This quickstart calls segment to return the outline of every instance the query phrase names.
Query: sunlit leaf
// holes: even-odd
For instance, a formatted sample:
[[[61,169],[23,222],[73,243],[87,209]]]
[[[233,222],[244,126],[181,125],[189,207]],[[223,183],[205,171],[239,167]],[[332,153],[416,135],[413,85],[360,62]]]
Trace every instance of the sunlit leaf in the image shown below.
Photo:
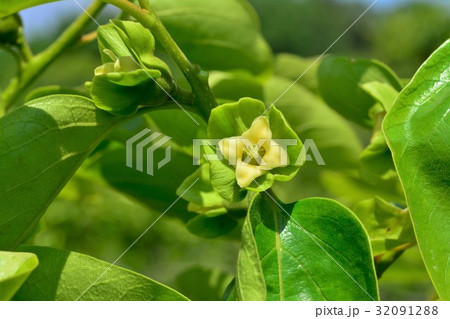
[[[116,301],[182,301],[188,299],[172,289],[142,275],[83,254],[46,247],[30,246],[21,246],[20,250],[34,253],[38,256],[40,263],[39,267],[34,271],[27,281],[15,295],[14,300],[38,300],[73,301],[77,300]]]
[[[38,261],[37,256],[31,253],[9,252],[0,251],[0,301],[6,301],[11,299],[30,274],[38,265]]]
[[[253,243],[259,257],[259,266],[256,260],[250,260],[246,267],[255,267],[255,273],[261,266],[267,287],[267,300],[378,300],[377,284],[371,250],[367,234],[354,214],[338,203],[329,199],[313,198],[299,201],[293,204],[285,205],[274,201],[273,197],[261,193],[256,195],[249,210],[249,220],[252,236],[243,237],[243,246]]]
[[[448,227],[450,220],[450,198],[449,194],[450,186],[450,149],[448,143],[450,139],[450,122],[448,117],[450,106],[450,79],[449,75],[450,61],[450,41],[447,41],[426,61],[397,99],[393,107],[384,120],[383,127],[401,181],[404,188],[418,243],[426,265],[438,293],[443,300],[448,300],[450,296],[450,265],[448,257],[450,253],[450,234]]]

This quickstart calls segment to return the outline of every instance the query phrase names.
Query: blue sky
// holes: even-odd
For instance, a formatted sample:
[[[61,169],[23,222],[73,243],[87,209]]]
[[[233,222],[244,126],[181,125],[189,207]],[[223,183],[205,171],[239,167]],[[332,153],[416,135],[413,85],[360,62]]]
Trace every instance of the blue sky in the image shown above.
[[[25,25],[26,36],[30,37],[41,32],[47,28],[58,25],[61,20],[68,16],[72,16],[81,13],[81,10],[73,0],[65,0],[51,3],[28,9],[21,12],[21,15]],[[412,2],[415,0],[379,0],[373,8],[373,10],[380,10]],[[368,6],[375,0],[339,0],[342,2],[352,3],[357,2],[364,3]],[[450,4],[450,0],[418,0],[414,2],[430,2],[442,4]],[[89,0],[76,0],[85,7],[92,1]],[[114,12],[115,8],[109,7],[110,12]],[[292,0],[295,1],[303,1],[301,0]]]

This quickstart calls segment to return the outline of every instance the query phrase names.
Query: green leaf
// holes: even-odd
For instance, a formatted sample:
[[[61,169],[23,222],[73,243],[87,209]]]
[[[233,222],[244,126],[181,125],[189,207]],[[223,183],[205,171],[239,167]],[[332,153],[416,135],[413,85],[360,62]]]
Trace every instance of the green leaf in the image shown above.
[[[189,113],[190,116],[196,120],[194,122],[182,109],[176,108],[178,109],[162,109],[154,110],[150,113],[145,115],[145,119],[148,124],[148,127],[171,137],[173,141],[177,144],[178,148],[187,154],[191,156],[193,155],[193,139],[206,139],[207,135],[206,130],[206,124],[196,113]]]
[[[221,295],[225,290],[232,278],[230,274],[224,272],[218,269],[212,269],[195,266],[190,268],[178,275],[175,281],[176,287],[179,291],[194,301],[216,301],[221,300]]]
[[[401,184],[398,178],[386,179],[387,180],[380,179],[370,182],[361,178],[359,172],[355,171],[346,173],[342,172],[324,171],[320,177],[322,185],[326,189],[330,196],[349,207],[354,207],[358,202],[378,196],[388,201],[404,206],[406,205],[404,194]]]
[[[153,177],[123,164],[126,157],[126,150],[124,146],[122,146],[108,152],[100,159],[101,172],[106,181],[117,190],[129,195],[150,207],[152,209],[160,212],[164,211],[173,203],[177,200],[176,189],[183,181],[186,175],[192,174],[196,167],[192,165],[192,158],[182,153],[172,150],[170,162],[154,172]],[[186,214],[186,203],[179,199],[170,210],[181,217],[181,214]],[[153,155],[156,163],[165,157],[165,146],[156,150]],[[143,163],[147,163],[147,157],[143,157]],[[133,136],[132,132],[128,138]]]
[[[239,71],[241,72],[222,72],[214,71],[210,73],[209,82],[210,86],[216,98],[232,101],[237,101],[243,97],[249,97],[261,100],[265,99],[264,98],[263,85],[259,79],[247,72]]]
[[[90,97],[89,93],[84,90],[80,90],[72,88],[65,87],[57,85],[51,85],[47,86],[39,87],[27,94],[24,100],[26,102],[43,97],[51,95],[78,95],[90,98]]]
[[[274,72],[277,77],[285,78],[290,80],[292,85],[292,81],[297,81],[296,83],[303,86],[312,92],[317,93],[319,92],[318,74],[318,68],[321,60],[317,61],[317,57],[310,57],[306,58],[291,54],[285,53],[276,55],[274,65]]]
[[[450,235],[448,228],[450,221],[450,198],[449,194],[450,186],[450,150],[448,144],[450,137],[450,122],[448,117],[450,106],[450,80],[449,76],[450,60],[450,41],[447,41],[425,62],[408,85],[400,94],[391,110],[386,117],[383,124],[383,129],[393,156],[396,167],[405,192],[418,243],[426,265],[441,300],[450,300],[450,263],[448,263]]]
[[[19,1],[15,0],[2,0],[0,3],[0,18],[20,11],[24,9],[43,4],[51,2],[58,1],[59,0],[23,0]]]
[[[265,280],[260,260],[259,250],[254,235],[249,215],[248,213],[242,229],[242,241],[239,253],[237,267],[237,274],[235,288],[238,300],[249,301],[265,301],[267,296],[267,292]]]
[[[267,287],[267,300],[378,300],[377,284],[371,250],[367,234],[361,224],[353,213],[343,206],[332,200],[317,198],[305,199],[289,205],[285,205],[274,201],[273,197],[259,193],[254,199],[249,211],[249,222],[253,236],[243,237],[243,247],[250,238],[250,244],[254,239]]]
[[[26,280],[34,269],[38,266],[38,260],[36,255],[30,253],[8,252],[0,251],[0,301],[7,301],[12,298],[20,287]]]
[[[377,131],[373,137],[368,147],[360,154],[361,172],[361,176],[369,181],[375,181],[380,178],[386,180],[392,178],[396,178],[397,176],[391,152],[387,145],[386,140],[382,131]]]
[[[13,300],[37,300],[42,301],[46,300],[65,301],[85,300],[108,301],[182,301],[188,299],[172,289],[142,275],[83,254],[46,247],[30,246],[21,246],[19,250],[35,253],[40,261],[40,265],[16,294]],[[91,286],[90,290],[86,291]]]
[[[408,211],[392,205],[378,197],[359,202],[355,207],[354,211],[363,224],[369,235],[371,242],[373,253],[376,256],[383,254],[391,250],[399,249],[404,245],[414,244],[415,240],[414,233]]]
[[[84,160],[120,120],[96,108],[93,102],[80,96],[57,95],[31,101],[0,119],[0,155],[2,159],[0,167],[0,199],[0,249],[10,249],[18,245],[32,230],[51,202],[67,182]]]
[[[283,113],[293,129],[303,142],[307,139],[313,139],[328,168],[347,168],[356,167],[358,160],[358,156],[362,149],[360,141],[351,126],[338,114],[327,106],[323,101],[300,85],[296,84],[289,89],[276,103],[277,108]],[[283,92],[292,84],[292,81],[285,78],[278,77],[274,77],[264,86],[265,100],[267,104],[271,103],[280,97]]]
[[[191,233],[204,238],[215,238],[227,234],[233,230],[238,224],[237,220],[228,215],[210,216],[204,214],[200,214],[192,219],[186,224],[187,228]]]
[[[199,64],[206,69],[223,70],[246,69],[253,73],[262,73],[271,67],[271,50],[261,35],[258,21],[255,13],[246,0],[223,0],[219,1],[201,0],[153,0],[152,4],[165,26],[178,44],[192,62]]]
[[[385,65],[375,60],[354,60],[344,57],[328,57],[320,65],[318,73],[319,75],[319,86],[322,96],[329,106],[351,121],[366,127],[373,127],[375,123],[373,119],[370,115],[371,110],[376,104],[376,100],[362,89],[362,85],[366,83],[375,81],[388,84],[398,91],[402,89],[399,78]]]
[[[225,290],[224,295],[223,293],[222,300],[225,301],[237,301],[238,299],[236,292],[236,278],[233,278],[233,279],[228,285]]]
[[[387,83],[380,82],[374,81],[375,82],[370,82],[362,84],[361,87],[364,91],[372,96],[383,108],[385,112],[389,112],[396,98],[398,97],[399,93],[394,87]]]

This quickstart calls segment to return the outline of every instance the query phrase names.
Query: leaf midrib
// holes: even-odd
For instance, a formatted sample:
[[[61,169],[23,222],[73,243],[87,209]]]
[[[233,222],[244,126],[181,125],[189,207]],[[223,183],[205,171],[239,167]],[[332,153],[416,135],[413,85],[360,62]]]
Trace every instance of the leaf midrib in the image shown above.
[[[275,244],[277,256],[277,261],[278,275],[280,294],[280,300],[282,301],[284,300],[283,285],[282,272],[281,253],[281,249],[282,249],[281,245],[280,226],[279,222],[280,222],[278,209],[272,204],[274,222],[275,230]]]

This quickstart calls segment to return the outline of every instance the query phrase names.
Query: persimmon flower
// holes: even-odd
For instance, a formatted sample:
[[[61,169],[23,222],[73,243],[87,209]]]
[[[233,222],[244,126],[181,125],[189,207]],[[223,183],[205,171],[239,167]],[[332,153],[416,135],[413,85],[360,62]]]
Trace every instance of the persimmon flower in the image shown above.
[[[228,160],[229,164],[235,166],[236,170],[236,178],[238,185],[242,188],[249,186],[257,177],[264,175],[267,171],[279,167],[284,167],[288,165],[288,155],[286,149],[280,146],[276,141],[272,140],[272,132],[267,117],[262,116],[258,118],[252,123],[251,127],[240,136],[227,138],[222,139],[219,143],[220,150],[224,157]]]

